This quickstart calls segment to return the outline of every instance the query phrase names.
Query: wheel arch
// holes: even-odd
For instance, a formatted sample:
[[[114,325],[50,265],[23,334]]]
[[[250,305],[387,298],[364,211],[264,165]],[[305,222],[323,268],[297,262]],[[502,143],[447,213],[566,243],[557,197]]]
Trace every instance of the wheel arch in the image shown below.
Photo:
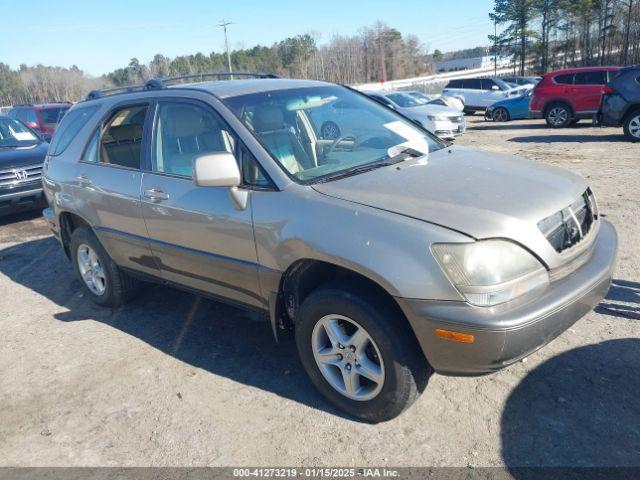
[[[352,282],[359,287],[375,296],[375,298],[383,302],[398,312],[404,322],[408,322],[402,310],[389,289],[370,276],[352,268],[323,260],[308,258],[304,258],[295,261],[285,270],[280,279],[277,295],[273,300],[277,303],[270,308],[272,325],[276,339],[278,330],[293,330],[299,309],[305,298],[318,288],[332,281],[341,280]]]
[[[546,117],[550,108],[556,104],[560,104],[564,105],[569,108],[570,114],[571,112],[572,117],[575,116],[575,109],[571,103],[571,102],[563,98],[555,98],[548,101],[545,105],[542,111],[543,113],[543,117],[547,118]]]
[[[71,258],[70,251],[70,242],[73,232],[80,227],[86,227],[93,230],[90,224],[81,216],[75,213],[67,211],[61,211],[59,215],[60,234],[62,243],[65,253],[69,259]]]

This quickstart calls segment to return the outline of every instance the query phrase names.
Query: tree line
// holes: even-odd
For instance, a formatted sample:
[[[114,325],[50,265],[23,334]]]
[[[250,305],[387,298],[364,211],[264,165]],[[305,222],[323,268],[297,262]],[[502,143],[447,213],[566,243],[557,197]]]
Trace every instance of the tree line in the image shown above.
[[[501,30],[500,34],[488,36],[493,45],[492,53],[513,55],[515,66],[521,75],[528,71],[540,74],[553,70],[577,66],[610,65],[626,65],[640,63],[640,0],[495,0],[490,17]]]

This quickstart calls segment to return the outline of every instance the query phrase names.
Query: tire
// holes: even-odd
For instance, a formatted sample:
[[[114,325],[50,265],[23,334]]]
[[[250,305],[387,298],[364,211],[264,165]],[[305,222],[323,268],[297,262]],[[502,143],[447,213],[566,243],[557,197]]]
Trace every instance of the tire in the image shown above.
[[[625,137],[629,140],[635,142],[640,142],[640,109],[637,109],[626,116],[623,123],[623,129]]]
[[[132,297],[137,291],[138,282],[124,272],[114,263],[91,230],[86,227],[79,227],[72,233],[70,241],[70,252],[75,271],[86,295],[96,304],[107,307],[116,308]],[[86,281],[82,272],[84,267],[80,258],[86,254],[92,258],[91,252],[94,254],[100,268],[104,282],[100,281],[97,273],[93,281]],[[85,273],[88,278],[99,270],[94,266],[91,273]],[[78,250],[83,251],[81,255]]]
[[[502,107],[497,107],[493,112],[492,119],[496,122],[506,122],[510,120],[510,115],[507,109],[506,109]]]
[[[393,419],[413,404],[425,387],[432,371],[419,346],[408,324],[396,308],[379,300],[380,296],[351,282],[329,283],[311,293],[303,302],[296,320],[295,329],[296,344],[301,361],[314,386],[333,404],[343,411],[355,417],[374,423]],[[340,353],[335,361],[342,365],[322,365],[313,351],[320,352],[316,339],[322,339],[324,324],[335,320],[339,328],[357,325],[370,339],[363,351],[359,348],[351,355],[347,335],[354,331],[342,331],[344,343],[343,350],[331,347],[336,342],[330,342],[328,334],[325,339],[331,352],[325,358],[336,352],[344,352],[344,359]],[[349,366],[348,362],[354,362],[352,367],[358,379],[356,395],[361,395],[360,399],[349,398],[346,393],[342,393],[329,382],[330,373],[347,391],[344,373]],[[379,383],[372,382],[357,373],[364,367],[371,367],[371,362],[382,379]]]
[[[337,124],[331,121],[327,121],[322,124],[321,129],[321,135],[323,139],[330,140],[334,140],[340,137],[341,133],[340,129]]]
[[[545,115],[545,119],[548,126],[552,128],[565,128],[569,126],[573,119],[572,109],[566,104],[562,103],[553,103],[546,108]]]

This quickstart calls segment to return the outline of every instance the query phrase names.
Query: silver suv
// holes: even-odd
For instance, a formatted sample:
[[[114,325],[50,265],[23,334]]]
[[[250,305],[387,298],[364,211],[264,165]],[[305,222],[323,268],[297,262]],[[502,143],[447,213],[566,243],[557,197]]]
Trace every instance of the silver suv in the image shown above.
[[[599,213],[594,196],[582,178],[561,169],[502,155],[449,146],[400,114],[348,88],[324,82],[269,78],[251,78],[186,84],[183,79],[156,80],[127,90],[95,92],[70,110],[54,137],[45,163],[43,184],[50,207],[44,214],[69,257],[88,296],[98,304],[115,309],[134,293],[139,279],[168,284],[263,312],[277,337],[293,330],[299,356],[312,382],[325,397],[349,414],[374,422],[392,419],[412,404],[425,387],[432,371],[448,375],[480,375],[505,367],[545,345],[592,309],[607,293],[617,250],[617,232]],[[324,139],[312,111],[338,100],[361,114],[367,132],[343,131],[336,139]]]

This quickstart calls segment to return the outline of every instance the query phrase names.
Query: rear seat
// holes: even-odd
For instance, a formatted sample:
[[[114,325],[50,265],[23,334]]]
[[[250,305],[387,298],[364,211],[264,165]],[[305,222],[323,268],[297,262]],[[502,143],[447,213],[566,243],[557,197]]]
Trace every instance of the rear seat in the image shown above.
[[[105,163],[111,163],[133,168],[139,168],[140,166],[142,131],[142,126],[137,124],[130,124],[128,125],[111,126],[103,138],[103,153],[102,158]]]

